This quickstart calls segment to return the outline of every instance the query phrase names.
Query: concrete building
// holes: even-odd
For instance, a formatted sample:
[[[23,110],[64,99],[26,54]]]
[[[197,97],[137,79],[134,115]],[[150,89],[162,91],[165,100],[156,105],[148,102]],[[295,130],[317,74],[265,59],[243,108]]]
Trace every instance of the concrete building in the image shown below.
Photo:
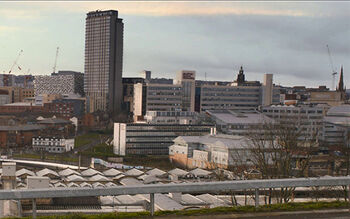
[[[84,89],[86,94],[89,99],[89,112],[94,112],[99,110],[115,114],[121,111],[122,99],[122,82],[123,48],[123,32],[124,26],[122,19],[118,18],[118,11],[112,10],[106,11],[92,11],[87,14],[86,23],[85,46],[85,66]]]
[[[10,99],[9,92],[5,90],[0,90],[0,106],[10,103]]]
[[[8,86],[10,87],[15,85],[15,80],[16,76],[12,74],[0,74],[0,87],[4,87]]]
[[[344,145],[350,148],[350,105],[342,105],[340,106],[336,106],[329,109],[326,116],[324,118],[324,122],[323,139],[327,146],[338,146],[343,147]]]
[[[228,110],[210,110],[206,112],[215,122],[217,129],[221,132],[227,134],[235,135],[240,136],[245,136],[254,131],[255,130],[259,131],[258,126],[267,123],[273,123],[274,120],[261,113],[256,111],[248,112],[243,112]]]
[[[7,91],[9,95],[9,103],[23,102],[24,101],[28,98],[30,98],[34,97],[34,89],[30,88],[15,87],[13,86],[11,87],[0,87],[0,91]]]
[[[202,120],[202,118],[206,115],[200,115],[200,114],[196,112],[180,111],[147,111],[145,117],[144,116],[145,121],[149,124],[199,124]]]
[[[123,90],[123,101],[122,110],[129,113],[133,113],[134,99],[134,85],[138,83],[144,83],[145,79],[143,78],[132,78],[126,77],[128,78],[122,78]]]
[[[273,76],[272,74],[265,74],[264,77],[262,87],[262,105],[265,106],[271,105],[273,102],[273,78],[272,80]]]
[[[185,111],[194,112],[195,108],[195,75],[196,75],[195,71],[183,70],[177,73],[176,77],[175,84],[181,85],[183,90],[182,95],[182,111]]]
[[[245,136],[223,135],[207,135],[203,136],[180,136],[175,139],[173,144],[169,148],[169,157],[172,162],[178,165],[188,168],[196,168],[196,167],[209,169],[226,168],[231,165],[238,165],[239,163],[247,165],[250,163],[249,158],[250,148],[248,145],[248,140]]]
[[[279,87],[273,85],[272,80],[272,74],[267,74],[264,76],[264,80],[263,84],[257,81],[245,81],[245,77],[244,74],[242,66],[237,78],[237,80],[230,84],[218,84],[220,83],[212,84],[203,84],[195,90],[200,95],[199,102],[199,108],[200,112],[204,112],[207,110],[238,110],[257,109],[259,105],[279,104],[280,100],[280,95]]]
[[[36,76],[34,82],[35,96],[46,94],[58,94],[62,95],[73,94],[79,94],[80,96],[84,96],[83,84],[84,82],[84,74],[79,72],[67,71],[60,71],[57,73],[53,74],[50,76],[48,75]]]
[[[323,133],[323,119],[327,112],[329,106],[324,104],[314,105],[314,106],[310,105],[288,106],[275,105],[269,106],[265,106],[261,108],[261,112],[265,115],[277,121],[292,122],[296,122],[296,123],[301,131],[301,136],[305,139],[313,139],[320,138]]]
[[[147,111],[182,111],[182,104],[183,90],[182,85],[176,84],[159,84],[147,83],[143,84],[139,83],[134,85],[134,105],[133,110],[134,116],[134,120],[139,120],[143,118]]]
[[[50,136],[46,137],[41,136],[37,136],[32,138],[32,146],[35,151],[45,151],[51,153],[62,153],[70,151],[74,149],[74,145],[75,139],[58,138]]]
[[[345,103],[344,94],[344,92],[338,91],[313,91],[315,92],[310,92],[310,97],[304,102],[309,103],[316,103],[327,104],[331,106],[339,106]]]
[[[118,123],[114,123],[114,138],[113,142],[114,148],[114,153],[120,155],[135,154],[164,155],[168,155],[168,147],[174,142],[172,142],[176,137],[181,136],[202,135],[209,134],[211,129],[215,127],[212,125],[185,125],[163,124],[134,124]]]

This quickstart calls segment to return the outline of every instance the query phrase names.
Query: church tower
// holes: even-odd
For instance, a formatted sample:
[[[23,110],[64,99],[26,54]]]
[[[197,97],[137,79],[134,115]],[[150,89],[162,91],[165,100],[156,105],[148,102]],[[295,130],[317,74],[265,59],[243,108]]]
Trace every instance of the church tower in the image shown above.
[[[343,67],[342,65],[341,69],[339,83],[337,88],[337,92],[338,91],[344,92],[345,90],[343,79]]]
[[[245,81],[245,77],[243,68],[242,65],[239,71],[239,73],[237,77],[237,84],[240,85],[244,83]]]

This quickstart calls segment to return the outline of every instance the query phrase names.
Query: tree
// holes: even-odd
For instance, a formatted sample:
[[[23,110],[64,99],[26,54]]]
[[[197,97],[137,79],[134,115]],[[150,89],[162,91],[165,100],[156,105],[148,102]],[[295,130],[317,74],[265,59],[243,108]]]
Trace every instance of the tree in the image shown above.
[[[259,171],[262,179],[288,178],[293,177],[303,177],[307,176],[307,172],[312,152],[317,144],[316,135],[317,137],[317,131],[311,134],[304,129],[299,120],[285,120],[281,121],[269,122],[264,122],[252,128],[246,136],[247,137],[246,142],[247,150],[243,151],[238,151],[235,153],[231,153],[232,159],[236,165],[233,169],[239,170],[239,165],[241,165],[241,169],[245,169],[249,166]],[[278,202],[288,202],[295,188],[282,188],[278,190],[269,190],[269,196],[275,196]]]

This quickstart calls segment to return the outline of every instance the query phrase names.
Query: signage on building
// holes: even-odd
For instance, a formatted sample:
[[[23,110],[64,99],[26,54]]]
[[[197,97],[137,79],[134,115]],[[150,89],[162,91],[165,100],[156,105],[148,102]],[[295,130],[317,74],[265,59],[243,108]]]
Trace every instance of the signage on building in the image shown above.
[[[195,80],[195,78],[194,73],[190,72],[183,72],[183,74],[182,78],[184,79],[188,79]]]

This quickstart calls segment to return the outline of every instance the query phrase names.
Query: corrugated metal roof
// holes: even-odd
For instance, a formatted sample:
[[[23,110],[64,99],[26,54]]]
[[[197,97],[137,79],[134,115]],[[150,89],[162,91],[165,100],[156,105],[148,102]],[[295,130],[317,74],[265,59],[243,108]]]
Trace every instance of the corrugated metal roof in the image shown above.
[[[103,172],[104,175],[107,176],[113,177],[118,175],[122,173],[122,172],[116,169],[112,168],[110,169],[109,169]]]

